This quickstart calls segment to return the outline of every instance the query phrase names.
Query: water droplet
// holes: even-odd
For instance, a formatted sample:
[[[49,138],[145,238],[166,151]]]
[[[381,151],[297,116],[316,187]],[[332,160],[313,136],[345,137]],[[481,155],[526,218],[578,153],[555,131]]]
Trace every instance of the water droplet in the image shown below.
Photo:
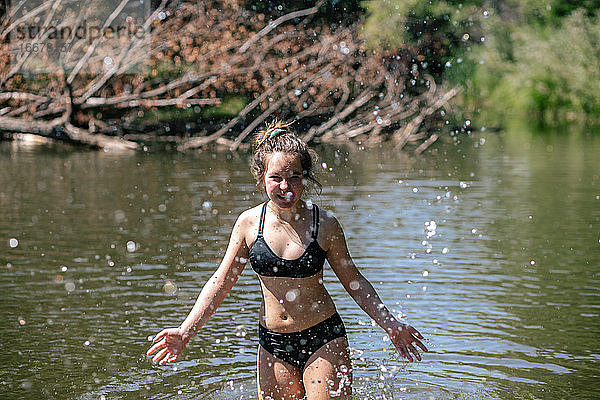
[[[19,317],[18,322],[20,326],[24,326],[26,323],[25,319],[21,318],[20,319]]]
[[[69,282],[65,283],[65,289],[67,292],[71,292],[75,290],[75,284],[72,282]]]
[[[18,241],[16,238],[10,238],[9,241],[9,245],[11,248],[15,248],[17,247],[19,242]]]
[[[207,211],[210,211],[212,208],[212,203],[209,201],[204,201],[202,205],[203,209]]]
[[[325,162],[322,163],[322,168],[327,169],[327,163]]]
[[[67,272],[68,268],[68,267],[63,265],[62,267],[61,265],[61,272]]]
[[[429,276],[429,271],[425,270],[422,272],[422,276],[425,277]]]
[[[352,280],[349,285],[350,289],[354,290],[358,290],[360,286],[359,282],[355,280]]]
[[[166,294],[174,294],[178,289],[176,285],[177,284],[175,284],[169,280],[167,280],[163,286],[162,289]]]
[[[138,246],[134,241],[129,241],[126,243],[126,247],[127,251],[131,253],[132,252],[136,251],[136,250]]]
[[[449,250],[446,246],[445,248],[442,249],[442,254],[447,254]]]
[[[415,193],[419,192],[418,191],[418,187],[417,189],[416,187],[411,190]]]
[[[90,345],[90,341],[88,340],[87,339],[84,343],[85,346],[89,346]]]
[[[295,301],[299,293],[297,289],[295,289],[288,291],[286,294],[286,300],[291,301],[289,302]]]
[[[472,234],[476,234],[478,230],[476,229],[478,228],[473,228],[471,231]]]
[[[244,337],[247,335],[247,331],[244,325],[237,325],[236,328],[235,332],[236,336],[240,337]]]
[[[430,220],[432,221],[425,222],[425,226],[426,230],[430,232],[434,232],[434,234],[437,228],[437,225],[435,221],[434,220]]]
[[[158,209],[160,212],[164,212],[168,209],[167,208],[165,204],[162,204],[158,205]]]
[[[464,35],[463,33],[462,40],[464,41],[468,41],[470,37],[471,36],[467,33],[465,33]]]
[[[531,260],[530,263],[531,265],[535,265],[536,264],[535,260]]]

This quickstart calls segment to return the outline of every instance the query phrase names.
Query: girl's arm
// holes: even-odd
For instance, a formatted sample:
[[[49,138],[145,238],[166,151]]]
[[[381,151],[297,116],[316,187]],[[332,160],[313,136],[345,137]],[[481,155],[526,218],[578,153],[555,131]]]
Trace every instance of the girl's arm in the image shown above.
[[[418,360],[422,359],[415,345],[424,351],[428,351],[420,340],[424,337],[413,327],[397,320],[382,302],[372,285],[358,270],[351,257],[348,250],[344,233],[339,223],[335,217],[331,217],[331,224],[327,224],[332,229],[328,230],[327,239],[329,243],[327,259],[334,272],[346,290],[360,307],[380,326],[384,329],[401,355],[413,362],[413,355]]]
[[[239,217],[234,226],[226,253],[219,267],[203,287],[192,309],[182,324],[177,328],[164,329],[153,339],[154,345],[148,350],[147,355],[157,352],[152,361],[162,364],[176,360],[191,338],[208,320],[231,290],[242,272],[248,257],[248,248],[246,244],[245,237],[250,222],[244,213]]]

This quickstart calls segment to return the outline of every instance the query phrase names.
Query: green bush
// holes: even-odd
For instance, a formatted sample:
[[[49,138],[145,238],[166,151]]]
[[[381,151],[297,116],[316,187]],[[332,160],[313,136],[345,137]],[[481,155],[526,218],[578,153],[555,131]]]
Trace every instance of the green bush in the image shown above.
[[[380,49],[393,53],[397,49],[409,48],[419,56],[421,63],[419,67],[439,80],[443,78],[453,81],[462,81],[471,70],[468,54],[473,47],[481,43],[480,21],[483,15],[481,7],[482,1],[465,0],[461,1],[450,0],[430,2],[418,0],[366,0],[362,4],[366,11],[363,33],[367,46],[373,49]]]
[[[587,122],[600,122],[600,27],[600,13],[589,18],[586,10],[581,9],[562,19],[562,24],[528,25],[511,28],[508,44],[505,40],[507,29],[504,35],[491,35],[488,45],[479,55],[484,64],[479,66],[471,81],[470,95],[476,97],[488,123],[502,123],[508,117],[519,116],[529,118],[533,115],[541,124],[556,125],[574,121]]]

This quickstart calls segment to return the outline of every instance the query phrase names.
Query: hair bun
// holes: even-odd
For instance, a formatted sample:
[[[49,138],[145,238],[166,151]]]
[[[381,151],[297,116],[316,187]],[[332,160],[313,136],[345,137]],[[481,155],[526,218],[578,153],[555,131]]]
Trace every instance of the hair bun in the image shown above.
[[[257,148],[263,145],[266,141],[274,138],[280,135],[291,132],[289,128],[293,123],[295,121],[285,123],[276,119],[266,125],[266,129],[257,133],[255,140],[255,147]]]

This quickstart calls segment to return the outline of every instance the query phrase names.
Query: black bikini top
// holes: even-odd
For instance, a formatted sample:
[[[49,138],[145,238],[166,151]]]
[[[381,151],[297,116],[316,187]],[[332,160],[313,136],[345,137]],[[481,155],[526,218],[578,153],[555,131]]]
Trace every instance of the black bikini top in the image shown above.
[[[317,205],[313,205],[313,209],[312,240],[300,257],[291,260],[282,258],[275,254],[268,245],[263,236],[264,223],[267,203],[264,203],[261,213],[257,238],[249,250],[249,259],[251,266],[258,275],[273,277],[283,277],[300,278],[312,276],[322,270],[326,256],[326,251],[321,248],[317,241],[317,237],[319,224],[319,213]]]

